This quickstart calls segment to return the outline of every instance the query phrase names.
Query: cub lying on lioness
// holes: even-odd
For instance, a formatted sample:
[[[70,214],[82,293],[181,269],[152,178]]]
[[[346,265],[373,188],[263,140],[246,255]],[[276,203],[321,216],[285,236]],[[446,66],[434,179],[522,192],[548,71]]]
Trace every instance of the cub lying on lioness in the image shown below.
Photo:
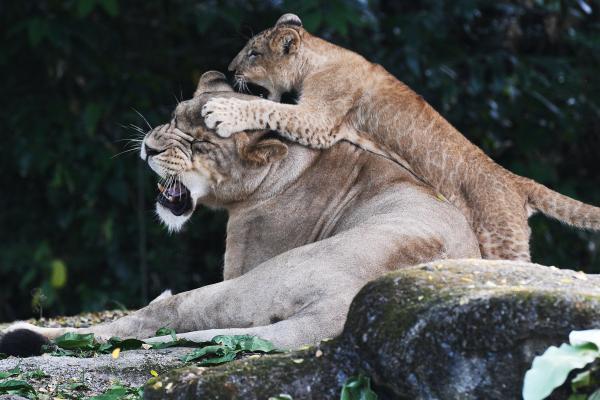
[[[431,190],[393,163],[346,144],[321,152],[271,137],[265,132],[244,133],[228,139],[221,138],[206,128],[200,115],[201,108],[212,95],[249,101],[255,97],[233,93],[221,73],[211,72],[202,76],[195,98],[178,104],[170,123],[156,127],[144,137],[141,156],[165,182],[155,206],[162,221],[172,230],[179,230],[199,204],[225,208],[229,215],[224,263],[224,281],[156,301],[132,314],[111,323],[84,328],[42,328],[20,323],[9,328],[12,332],[0,346],[0,352],[13,354],[20,338],[31,339],[30,330],[51,339],[68,331],[92,332],[104,339],[112,336],[149,338],[163,325],[175,329],[182,338],[203,342],[221,334],[252,334],[271,340],[279,347],[292,348],[335,336],[341,332],[351,300],[365,283],[391,270],[443,258],[480,258],[476,239],[463,215],[451,205],[439,201]],[[170,340],[163,337],[148,341]]]
[[[600,229],[600,209],[563,196],[529,179],[513,174],[495,163],[462,135],[419,96],[378,65],[369,62],[359,55],[313,36],[303,29],[300,19],[291,13],[280,18],[275,27],[254,36],[230,64],[229,69],[234,71],[241,86],[248,82],[263,86],[270,91],[270,98],[277,100],[282,93],[295,90],[301,94],[297,105],[281,104],[261,99],[248,102],[230,98],[215,99],[207,103],[202,111],[207,125],[222,136],[249,129],[274,129],[286,137],[311,147],[326,148],[341,140],[345,140],[400,161],[406,160],[417,175],[429,183],[464,212],[478,237],[482,255],[486,258],[530,260],[528,217],[536,210],[575,226],[591,229]]]

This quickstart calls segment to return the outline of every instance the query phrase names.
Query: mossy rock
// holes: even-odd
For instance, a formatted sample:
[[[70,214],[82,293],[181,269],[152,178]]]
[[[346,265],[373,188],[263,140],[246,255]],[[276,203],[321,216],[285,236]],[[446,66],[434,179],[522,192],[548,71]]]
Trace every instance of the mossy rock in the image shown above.
[[[381,399],[495,399],[520,398],[523,377],[533,358],[549,346],[565,342],[571,330],[600,328],[600,277],[533,264],[502,261],[451,260],[407,268],[391,273],[366,285],[353,301],[343,334],[338,338],[314,348],[273,356],[237,361],[223,366],[206,369],[196,368],[177,370],[146,385],[145,398],[185,399],[198,398],[223,399],[264,399],[282,393],[289,394],[295,399],[338,399],[342,385],[347,378],[360,372],[371,377],[374,388]]]

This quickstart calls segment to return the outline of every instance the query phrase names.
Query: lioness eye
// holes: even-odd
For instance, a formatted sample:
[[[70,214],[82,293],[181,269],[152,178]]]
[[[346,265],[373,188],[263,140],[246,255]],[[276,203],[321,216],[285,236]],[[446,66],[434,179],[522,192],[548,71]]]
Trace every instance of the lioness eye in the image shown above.
[[[248,54],[249,57],[251,58],[255,58],[260,55],[262,54],[260,53],[255,50],[250,50]]]
[[[205,154],[207,153],[214,148],[214,144],[208,141],[200,140],[194,140],[192,143],[192,151],[195,153]]]

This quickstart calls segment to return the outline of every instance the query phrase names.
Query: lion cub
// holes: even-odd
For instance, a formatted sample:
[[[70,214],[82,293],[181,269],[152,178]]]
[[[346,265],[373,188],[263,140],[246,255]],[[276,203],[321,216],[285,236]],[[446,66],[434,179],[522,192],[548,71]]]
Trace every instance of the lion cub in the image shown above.
[[[231,63],[228,69],[235,71],[237,83],[242,86],[249,82],[268,88],[271,100],[278,100],[282,93],[294,90],[301,94],[297,105],[283,104],[264,99],[244,101],[233,98],[218,98],[207,102],[202,111],[207,126],[223,137],[247,129],[271,129],[294,141],[316,148],[327,148],[341,140],[345,140],[398,161],[406,160],[415,174],[430,184],[465,214],[478,238],[482,255],[489,259],[530,260],[528,217],[538,210],[552,217],[581,228],[600,229],[600,208],[590,206],[557,193],[534,181],[514,174],[498,165],[470,142],[422,98],[380,66],[372,63],[355,53],[327,42],[308,33],[296,15],[285,14],[270,28],[253,37]]]

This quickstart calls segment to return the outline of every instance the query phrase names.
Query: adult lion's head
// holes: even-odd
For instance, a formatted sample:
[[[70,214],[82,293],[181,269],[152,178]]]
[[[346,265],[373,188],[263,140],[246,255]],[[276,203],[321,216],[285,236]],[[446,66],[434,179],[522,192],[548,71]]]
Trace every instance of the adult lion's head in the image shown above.
[[[213,206],[222,206],[243,200],[258,187],[266,175],[270,164],[285,157],[287,153],[287,146],[280,140],[271,137],[265,132],[241,133],[226,139],[221,138],[205,126],[200,111],[205,102],[212,97],[234,97],[251,100],[253,97],[233,92],[222,73],[210,70],[201,77],[196,91],[192,99],[180,103],[176,108],[169,123],[156,127],[146,134],[142,143],[140,156],[160,176],[159,189],[156,204],[156,212],[171,231],[178,231],[191,216],[196,206],[200,203]]]

